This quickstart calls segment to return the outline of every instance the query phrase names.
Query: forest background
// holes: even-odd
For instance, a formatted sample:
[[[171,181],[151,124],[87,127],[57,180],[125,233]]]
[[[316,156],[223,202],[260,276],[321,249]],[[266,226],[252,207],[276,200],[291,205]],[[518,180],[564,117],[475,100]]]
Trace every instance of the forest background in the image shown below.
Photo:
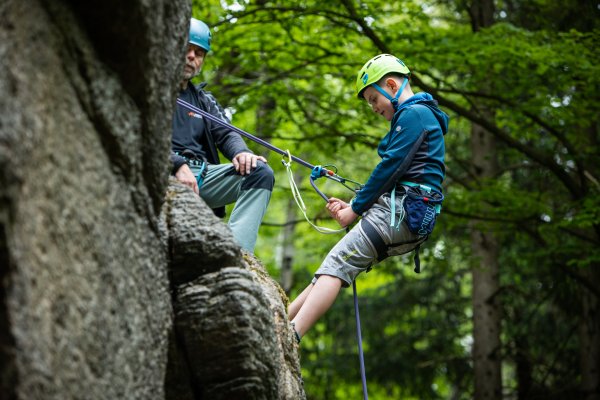
[[[447,176],[444,185],[446,199],[434,233],[421,251],[423,273],[414,274],[411,254],[388,259],[357,279],[369,393],[373,399],[600,399],[600,210],[599,105],[600,75],[600,2],[587,0],[359,1],[265,1],[193,0],[193,15],[212,26],[213,46],[200,77],[232,115],[233,124],[313,164],[337,166],[339,175],[364,183],[377,162],[376,145],[390,127],[354,94],[355,75],[365,61],[379,53],[391,53],[402,59],[412,71],[412,90],[431,93],[451,119],[446,145]],[[276,185],[255,252],[292,299],[308,284],[319,263],[342,235],[324,235],[313,230],[295,204],[281,156],[249,142],[255,152],[266,156],[276,175]],[[344,291],[332,309],[302,341],[301,360],[308,399],[345,399],[362,397],[351,289]],[[311,221],[335,229],[322,201],[309,184],[309,170],[298,164],[291,164]],[[350,200],[353,193],[333,181],[317,181],[326,194]]]

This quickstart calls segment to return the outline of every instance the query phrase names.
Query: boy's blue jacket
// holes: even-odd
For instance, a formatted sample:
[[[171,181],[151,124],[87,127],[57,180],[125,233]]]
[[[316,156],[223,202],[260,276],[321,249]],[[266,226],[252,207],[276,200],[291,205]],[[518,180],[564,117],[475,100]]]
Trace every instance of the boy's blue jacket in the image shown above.
[[[445,154],[444,137],[447,131],[449,118],[445,113],[438,108],[437,103],[430,94],[422,92],[411,97],[399,106],[391,122],[391,129],[378,145],[378,153],[382,159],[371,174],[365,185],[357,194],[351,205],[353,211],[360,215],[371,207],[381,195],[392,190],[399,181],[407,181],[426,185],[440,192],[442,191],[441,185],[445,175],[444,154]]]

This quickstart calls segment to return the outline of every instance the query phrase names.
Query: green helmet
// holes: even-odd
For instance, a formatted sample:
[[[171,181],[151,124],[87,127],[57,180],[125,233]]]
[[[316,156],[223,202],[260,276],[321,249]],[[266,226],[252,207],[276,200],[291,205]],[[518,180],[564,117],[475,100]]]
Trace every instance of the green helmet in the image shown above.
[[[209,27],[203,22],[195,18],[191,18],[190,23],[189,38],[189,42],[202,48],[208,52],[210,51],[211,33]]]
[[[406,76],[410,76],[410,71],[402,61],[393,55],[387,54],[380,54],[367,61],[358,73],[356,83],[356,90],[358,98],[360,99],[364,90],[369,86],[376,83],[387,74],[395,72]]]

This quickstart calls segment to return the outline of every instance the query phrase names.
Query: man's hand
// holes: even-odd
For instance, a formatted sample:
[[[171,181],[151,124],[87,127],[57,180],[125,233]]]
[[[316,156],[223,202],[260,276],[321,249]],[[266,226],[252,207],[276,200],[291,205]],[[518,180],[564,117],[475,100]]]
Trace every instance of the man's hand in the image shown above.
[[[327,206],[326,206],[330,214],[342,227],[346,227],[356,220],[359,216],[352,209],[349,204],[339,199],[333,197],[329,199]]]
[[[234,166],[236,171],[242,175],[246,175],[250,173],[257,165],[257,161],[259,160],[267,163],[267,161],[264,157],[260,156],[247,152],[243,152],[238,154],[233,158],[232,162]]]
[[[195,193],[199,195],[199,190],[196,178],[191,170],[187,164],[183,164],[178,170],[175,175],[176,179],[185,185],[190,187]]]

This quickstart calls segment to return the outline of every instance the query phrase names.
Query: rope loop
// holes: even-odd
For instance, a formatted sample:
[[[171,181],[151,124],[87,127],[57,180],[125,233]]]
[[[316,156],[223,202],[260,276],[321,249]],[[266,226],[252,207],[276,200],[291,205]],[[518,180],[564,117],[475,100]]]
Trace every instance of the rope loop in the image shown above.
[[[318,226],[311,221],[306,213],[307,209],[301,195],[300,191],[295,182],[291,166],[291,157],[288,149],[288,156],[289,162],[286,162],[283,158],[282,161],[283,165],[285,166],[294,200],[301,211],[304,217],[309,224],[317,231],[323,234],[334,234],[342,232],[346,229],[343,228],[339,229],[333,229],[325,227]],[[312,173],[311,175],[311,183],[313,182]],[[323,194],[319,193],[321,195]]]

